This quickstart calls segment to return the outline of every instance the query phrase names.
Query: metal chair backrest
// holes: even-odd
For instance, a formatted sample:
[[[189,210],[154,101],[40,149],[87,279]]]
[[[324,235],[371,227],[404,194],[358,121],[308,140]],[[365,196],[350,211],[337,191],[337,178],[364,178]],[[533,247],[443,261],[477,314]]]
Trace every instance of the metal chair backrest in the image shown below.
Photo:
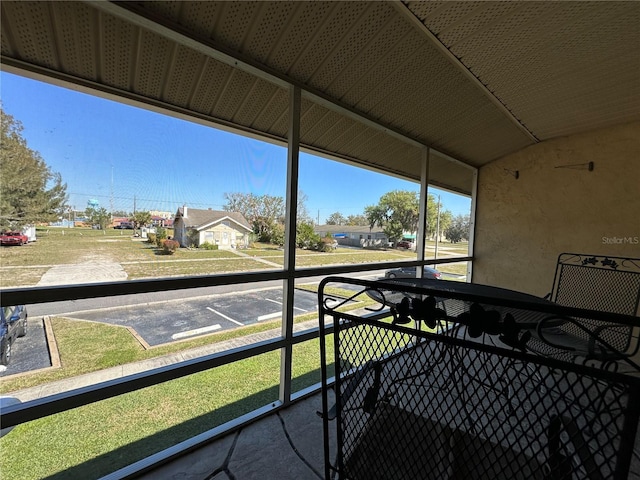
[[[558,259],[551,298],[554,302],[564,306],[635,316],[640,316],[640,259],[608,256],[562,253]],[[596,325],[586,325],[600,332],[600,338],[614,346],[621,352],[627,351],[631,348],[635,350],[638,346],[637,329],[633,327],[609,329],[603,323]],[[578,336],[584,335],[578,330],[570,332]]]

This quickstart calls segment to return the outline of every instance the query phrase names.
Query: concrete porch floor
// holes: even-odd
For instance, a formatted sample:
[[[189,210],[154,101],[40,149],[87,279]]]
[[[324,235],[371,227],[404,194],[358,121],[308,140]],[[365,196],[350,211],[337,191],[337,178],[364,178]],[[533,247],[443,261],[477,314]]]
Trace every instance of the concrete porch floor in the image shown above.
[[[324,479],[324,460],[322,419],[315,413],[322,410],[321,394],[318,393],[217,440],[139,477],[145,480],[170,479],[191,480],[305,480]],[[331,452],[335,451],[335,432],[332,430],[330,438]],[[335,422],[330,422],[330,428],[335,429]]]

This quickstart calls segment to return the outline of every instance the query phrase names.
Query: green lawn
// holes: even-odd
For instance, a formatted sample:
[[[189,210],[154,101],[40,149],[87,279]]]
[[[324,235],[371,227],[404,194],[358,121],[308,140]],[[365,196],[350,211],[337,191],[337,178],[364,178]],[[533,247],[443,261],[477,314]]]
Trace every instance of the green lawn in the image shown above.
[[[444,264],[440,265],[436,265],[436,268],[440,271],[444,273],[450,273],[458,275],[466,275],[467,271],[467,262],[457,262],[459,263]]]
[[[123,267],[127,273],[129,279],[148,278],[153,278],[177,276],[187,276],[221,274],[223,273],[252,271],[276,268],[255,260],[237,257],[233,258],[219,259],[211,258],[203,261],[193,260],[183,260],[175,257],[171,260],[167,260],[144,264],[138,263],[123,264]]]
[[[2,478],[27,480],[44,478],[69,479],[91,479],[100,477],[271,402],[277,400],[279,375],[279,352],[275,351],[211,370],[140,390],[20,425],[0,440],[0,467]],[[308,371],[317,370],[318,364],[312,361],[305,366]],[[316,357],[311,353],[308,358],[312,360]],[[306,350],[315,350],[311,344]]]
[[[112,261],[121,264],[130,279],[205,275],[234,272],[254,271],[277,268],[285,263],[283,250],[272,245],[254,244],[253,248],[237,252],[226,250],[180,249],[173,255],[164,255],[157,247],[142,240],[132,238],[131,231],[114,229],[102,231],[83,228],[63,229],[51,228],[38,230],[38,241],[21,247],[0,247],[0,287],[35,286],[44,273],[54,265],[71,264],[95,261],[96,259]],[[357,264],[416,259],[415,252],[395,249],[383,250],[372,250],[339,248],[334,252],[326,253],[300,249],[296,250],[296,264],[300,267],[307,267],[350,264]],[[438,257],[443,258],[455,255],[466,255],[468,244],[448,244],[440,243]],[[427,242],[427,254],[433,256],[433,242]],[[455,273],[464,273],[459,266]]]

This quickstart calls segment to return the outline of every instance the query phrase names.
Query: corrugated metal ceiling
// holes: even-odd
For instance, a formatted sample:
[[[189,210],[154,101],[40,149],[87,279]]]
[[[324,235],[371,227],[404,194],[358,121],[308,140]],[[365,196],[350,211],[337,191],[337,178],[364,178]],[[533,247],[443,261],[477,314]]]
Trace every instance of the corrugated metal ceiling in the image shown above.
[[[470,194],[472,171],[445,159],[449,155],[477,167],[538,141],[640,119],[640,2],[292,2],[197,2],[177,1],[139,2],[18,2],[2,1],[2,67],[57,78],[189,115],[279,139],[287,137],[288,82],[301,86],[305,93],[302,108],[301,145],[415,179],[420,176],[421,143],[446,154],[435,157],[430,173],[434,184]],[[397,134],[410,138],[403,142]]]

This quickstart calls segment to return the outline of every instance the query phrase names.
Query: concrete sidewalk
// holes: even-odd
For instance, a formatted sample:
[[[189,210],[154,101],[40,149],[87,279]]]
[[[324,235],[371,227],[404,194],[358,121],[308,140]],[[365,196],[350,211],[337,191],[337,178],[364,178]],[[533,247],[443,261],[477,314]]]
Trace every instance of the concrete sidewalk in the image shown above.
[[[83,257],[81,263],[57,265],[51,267],[43,274],[36,286],[47,286],[119,281],[123,281],[127,279],[127,274],[124,269],[120,264],[109,259],[98,256],[92,257]]]

